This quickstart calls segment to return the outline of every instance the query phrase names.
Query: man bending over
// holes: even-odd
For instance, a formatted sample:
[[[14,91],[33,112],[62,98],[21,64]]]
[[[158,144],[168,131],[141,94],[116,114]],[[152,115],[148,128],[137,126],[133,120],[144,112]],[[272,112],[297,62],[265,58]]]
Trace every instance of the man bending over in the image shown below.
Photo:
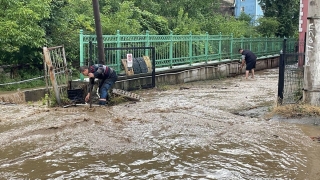
[[[111,68],[107,66],[100,64],[95,64],[89,67],[87,66],[82,66],[80,67],[80,71],[84,76],[88,76],[90,78],[97,78],[100,80],[99,89],[100,98],[99,101],[99,105],[106,105],[107,98],[108,94],[108,91],[117,80],[118,77],[115,71]],[[90,93],[89,92],[85,98],[86,103],[88,101],[90,97]]]
[[[253,79],[254,77],[254,70],[256,66],[256,61],[257,57],[254,53],[249,50],[244,50],[240,48],[239,50],[238,50],[241,55],[242,53],[242,59],[241,70],[243,67],[245,63],[246,65],[246,73],[245,78],[248,79],[249,73],[250,69],[251,70],[252,76]]]

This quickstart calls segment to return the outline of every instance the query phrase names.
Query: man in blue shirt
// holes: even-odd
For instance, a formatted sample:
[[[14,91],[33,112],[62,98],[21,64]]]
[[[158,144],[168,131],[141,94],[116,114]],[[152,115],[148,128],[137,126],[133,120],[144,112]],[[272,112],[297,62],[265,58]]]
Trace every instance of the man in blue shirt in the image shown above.
[[[242,53],[242,59],[241,70],[243,67],[245,63],[246,65],[246,73],[245,78],[248,79],[249,73],[250,69],[251,70],[252,76],[253,79],[254,77],[254,69],[256,66],[256,61],[257,57],[254,53],[249,50],[244,50],[240,48],[239,50],[238,50],[241,55]]]
[[[115,71],[111,68],[107,66],[100,64],[95,64],[89,67],[87,66],[81,66],[80,68],[80,72],[84,75],[89,77],[90,78],[97,78],[100,80],[99,89],[100,96],[99,103],[101,105],[106,105],[107,95],[108,97],[108,91],[117,80],[118,77]],[[90,97],[90,93],[89,92],[85,98],[86,103],[88,101]]]

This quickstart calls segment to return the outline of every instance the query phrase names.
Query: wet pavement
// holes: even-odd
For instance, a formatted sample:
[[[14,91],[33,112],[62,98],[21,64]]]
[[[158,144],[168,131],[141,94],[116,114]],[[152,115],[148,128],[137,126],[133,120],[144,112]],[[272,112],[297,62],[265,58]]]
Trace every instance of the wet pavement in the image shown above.
[[[141,102],[128,102],[109,107],[90,109],[86,107],[52,108],[36,105],[0,105],[0,179],[320,179],[320,143],[313,141],[310,136],[320,136],[320,127],[311,123],[297,124],[284,121],[280,118],[270,120],[265,116],[275,104],[277,88],[277,68],[258,72],[255,80],[244,80],[243,76],[211,81],[201,81],[171,86],[163,86],[155,89],[136,91],[142,98]]]

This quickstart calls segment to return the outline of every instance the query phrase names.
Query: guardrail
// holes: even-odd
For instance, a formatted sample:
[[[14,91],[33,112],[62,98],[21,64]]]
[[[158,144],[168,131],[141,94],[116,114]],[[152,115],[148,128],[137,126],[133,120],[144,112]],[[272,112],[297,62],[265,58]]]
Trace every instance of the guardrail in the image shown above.
[[[266,37],[234,38],[233,35],[222,35],[221,33],[217,35],[210,35],[207,33],[203,35],[194,35],[191,33],[188,35],[174,35],[172,32],[168,35],[151,35],[148,30],[144,35],[121,35],[119,30],[115,35],[103,35],[103,41],[105,48],[118,48],[141,47],[156,47],[156,68],[165,67],[171,67],[178,65],[187,64],[191,65],[195,63],[213,61],[220,61],[226,59],[240,59],[238,48],[249,49],[255,53],[258,57],[279,54],[283,44],[283,38],[273,37]],[[90,58],[89,56],[90,42],[92,42],[93,48],[93,62],[98,64],[97,53],[97,46],[96,35],[88,35],[83,33],[83,30],[80,30],[80,66],[87,65]],[[123,70],[121,63],[121,59],[125,59],[127,53],[133,53],[128,51],[116,51],[107,53],[105,57],[106,66],[107,65],[114,68],[118,73]],[[292,38],[287,38],[288,49],[295,49],[296,45],[296,39]],[[148,50],[136,53],[148,56]]]

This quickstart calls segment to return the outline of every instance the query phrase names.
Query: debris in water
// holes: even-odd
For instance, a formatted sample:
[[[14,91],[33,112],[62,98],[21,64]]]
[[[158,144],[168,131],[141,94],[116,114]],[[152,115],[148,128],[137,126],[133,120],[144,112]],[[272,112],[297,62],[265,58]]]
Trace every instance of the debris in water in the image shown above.
[[[316,137],[309,137],[314,141],[319,141],[320,143],[320,136]]]
[[[188,87],[180,87],[180,90],[187,89],[191,89]]]

